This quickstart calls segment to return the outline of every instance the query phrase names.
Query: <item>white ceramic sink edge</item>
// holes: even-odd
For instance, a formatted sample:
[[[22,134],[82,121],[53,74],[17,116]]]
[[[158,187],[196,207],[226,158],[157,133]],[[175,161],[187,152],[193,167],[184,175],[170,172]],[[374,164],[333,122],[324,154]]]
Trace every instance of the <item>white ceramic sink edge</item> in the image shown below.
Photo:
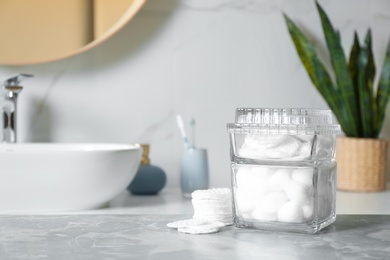
[[[139,165],[142,152],[142,148],[137,144],[114,144],[96,143],[80,144],[58,143],[22,143],[18,144],[0,144],[0,214],[55,212],[86,210],[100,207],[116,196],[127,187],[135,175]]]

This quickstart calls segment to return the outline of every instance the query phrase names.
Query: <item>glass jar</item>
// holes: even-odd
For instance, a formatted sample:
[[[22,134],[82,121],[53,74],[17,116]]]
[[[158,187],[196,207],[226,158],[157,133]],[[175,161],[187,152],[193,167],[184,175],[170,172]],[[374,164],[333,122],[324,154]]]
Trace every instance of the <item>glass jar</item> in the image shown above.
[[[237,108],[236,113],[236,122],[228,125],[228,130],[230,137],[232,184],[234,207],[234,222],[237,227],[245,227],[269,230],[288,231],[315,233],[334,222],[336,217],[335,209],[336,189],[336,163],[334,159],[335,151],[335,135],[341,132],[340,126],[332,123],[332,115],[330,110],[312,109],[283,109],[261,108]]]

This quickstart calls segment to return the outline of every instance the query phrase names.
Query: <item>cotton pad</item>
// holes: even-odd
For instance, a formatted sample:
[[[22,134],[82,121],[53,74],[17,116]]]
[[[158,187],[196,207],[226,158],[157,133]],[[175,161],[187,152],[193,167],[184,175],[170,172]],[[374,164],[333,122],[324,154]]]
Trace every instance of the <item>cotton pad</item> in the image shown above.
[[[218,206],[231,206],[232,201],[232,198],[228,198],[230,199],[192,199],[191,201],[194,207],[199,206],[207,206],[211,207]]]
[[[220,228],[213,225],[205,225],[203,226],[195,226],[184,228],[178,228],[178,231],[182,233],[191,234],[209,234],[219,232]]]
[[[291,135],[280,135],[283,136],[282,142],[272,147],[274,153],[273,157],[276,158],[289,158],[297,155],[297,153],[299,150],[302,144],[300,140]]]
[[[233,220],[232,215],[218,216],[202,216],[194,215],[193,218],[196,219],[202,220],[210,223],[217,222],[223,223],[223,226],[233,225]]]
[[[244,143],[246,144],[248,148],[259,149],[266,149],[268,148],[277,146],[282,143],[284,139],[284,135],[260,135],[252,134],[254,135],[247,134],[245,138],[245,142]]]
[[[193,219],[190,219],[172,222],[167,224],[168,227],[177,228],[179,232],[190,234],[206,234],[218,232],[221,227],[227,226],[233,224],[232,195],[231,189],[226,188],[214,188],[216,189],[202,190],[197,190],[192,193],[192,203],[194,211]]]
[[[205,216],[209,215],[213,215],[232,214],[232,207],[231,205],[228,207],[218,207],[220,208],[214,207],[201,207],[195,208],[194,206],[194,215],[205,215]]]
[[[167,226],[173,228],[177,228],[179,232],[183,233],[192,234],[206,234],[218,232],[221,228],[225,226],[225,224],[221,222],[215,221],[210,222],[201,220],[193,219],[189,219],[185,220],[181,220],[173,222],[167,224]]]
[[[215,189],[201,190],[197,190],[192,193],[192,198],[195,199],[230,199],[232,195],[231,192],[231,190],[227,188],[213,188]]]
[[[207,221],[196,219],[185,219],[187,220],[182,220],[171,222],[167,224],[167,227],[174,228],[181,228],[194,226],[206,224],[208,223]]]

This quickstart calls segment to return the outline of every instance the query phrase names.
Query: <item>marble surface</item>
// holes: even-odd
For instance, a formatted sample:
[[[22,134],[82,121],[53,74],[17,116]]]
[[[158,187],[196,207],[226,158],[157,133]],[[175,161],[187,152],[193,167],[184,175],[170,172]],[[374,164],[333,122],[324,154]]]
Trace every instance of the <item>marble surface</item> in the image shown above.
[[[188,215],[32,215],[6,216],[2,215],[0,219],[0,253],[1,259],[134,259],[237,259],[302,259],[317,259],[389,259],[390,251],[390,216],[370,215],[340,215],[334,224],[315,235],[269,232],[250,229],[239,229],[233,226],[226,227],[219,233],[204,235],[191,235],[178,233],[175,229],[166,228],[166,224],[171,221],[188,218]]]

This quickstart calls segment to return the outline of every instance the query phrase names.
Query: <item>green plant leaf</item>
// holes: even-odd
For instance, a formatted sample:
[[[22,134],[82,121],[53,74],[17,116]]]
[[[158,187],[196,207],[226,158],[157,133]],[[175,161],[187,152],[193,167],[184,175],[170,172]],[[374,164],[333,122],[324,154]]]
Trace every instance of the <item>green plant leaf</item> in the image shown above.
[[[388,45],[385,59],[378,85],[376,101],[377,107],[377,128],[379,132],[382,127],[385,116],[385,114],[390,95],[390,40]]]
[[[371,30],[369,29],[366,36],[365,41],[366,46],[367,44],[368,58],[368,62],[367,67],[365,73],[366,73],[367,81],[367,86],[369,90],[370,95],[371,115],[371,123],[370,128],[372,129],[371,132],[371,137],[377,138],[379,134],[380,130],[376,128],[377,122],[376,124],[377,118],[377,106],[375,101],[374,86],[374,82],[375,78],[376,70],[373,52],[372,47],[372,37]]]
[[[311,43],[303,34],[287,15],[284,15],[285,19],[289,32],[294,44],[298,54],[311,80],[316,88],[320,93],[326,101],[331,109],[333,111],[342,127],[344,132],[348,133],[353,132],[348,128],[352,125],[345,123],[344,117],[340,116],[344,114],[340,111],[343,109],[342,103],[340,101],[340,95],[334,85],[328,73],[322,63],[319,59],[317,55],[313,45]]]
[[[354,37],[354,41],[350,52],[348,68],[352,81],[355,94],[355,96],[357,107],[357,112],[360,116],[360,104],[359,100],[358,79],[358,57],[361,49],[357,33],[355,30]],[[358,135],[362,137],[362,127],[360,117],[358,123],[357,127]]]
[[[330,55],[331,59],[331,63],[336,77],[336,81],[338,89],[343,99],[343,103],[342,104],[345,108],[341,110],[343,114],[341,115],[344,119],[346,124],[350,125],[350,132],[346,135],[353,137],[358,137],[359,114],[357,112],[357,105],[353,86],[351,77],[348,70],[344,53],[341,44],[340,37],[339,33],[335,31],[327,15],[320,5],[316,3],[317,7],[320,17],[323,30]]]
[[[363,137],[368,137],[373,138],[377,137],[377,133],[375,125],[376,109],[376,105],[374,101],[373,88],[373,82],[375,74],[375,68],[372,51],[371,34],[370,29],[366,36],[364,44],[361,49],[358,56],[358,75],[357,80],[359,93],[360,109],[360,115],[361,117]]]

